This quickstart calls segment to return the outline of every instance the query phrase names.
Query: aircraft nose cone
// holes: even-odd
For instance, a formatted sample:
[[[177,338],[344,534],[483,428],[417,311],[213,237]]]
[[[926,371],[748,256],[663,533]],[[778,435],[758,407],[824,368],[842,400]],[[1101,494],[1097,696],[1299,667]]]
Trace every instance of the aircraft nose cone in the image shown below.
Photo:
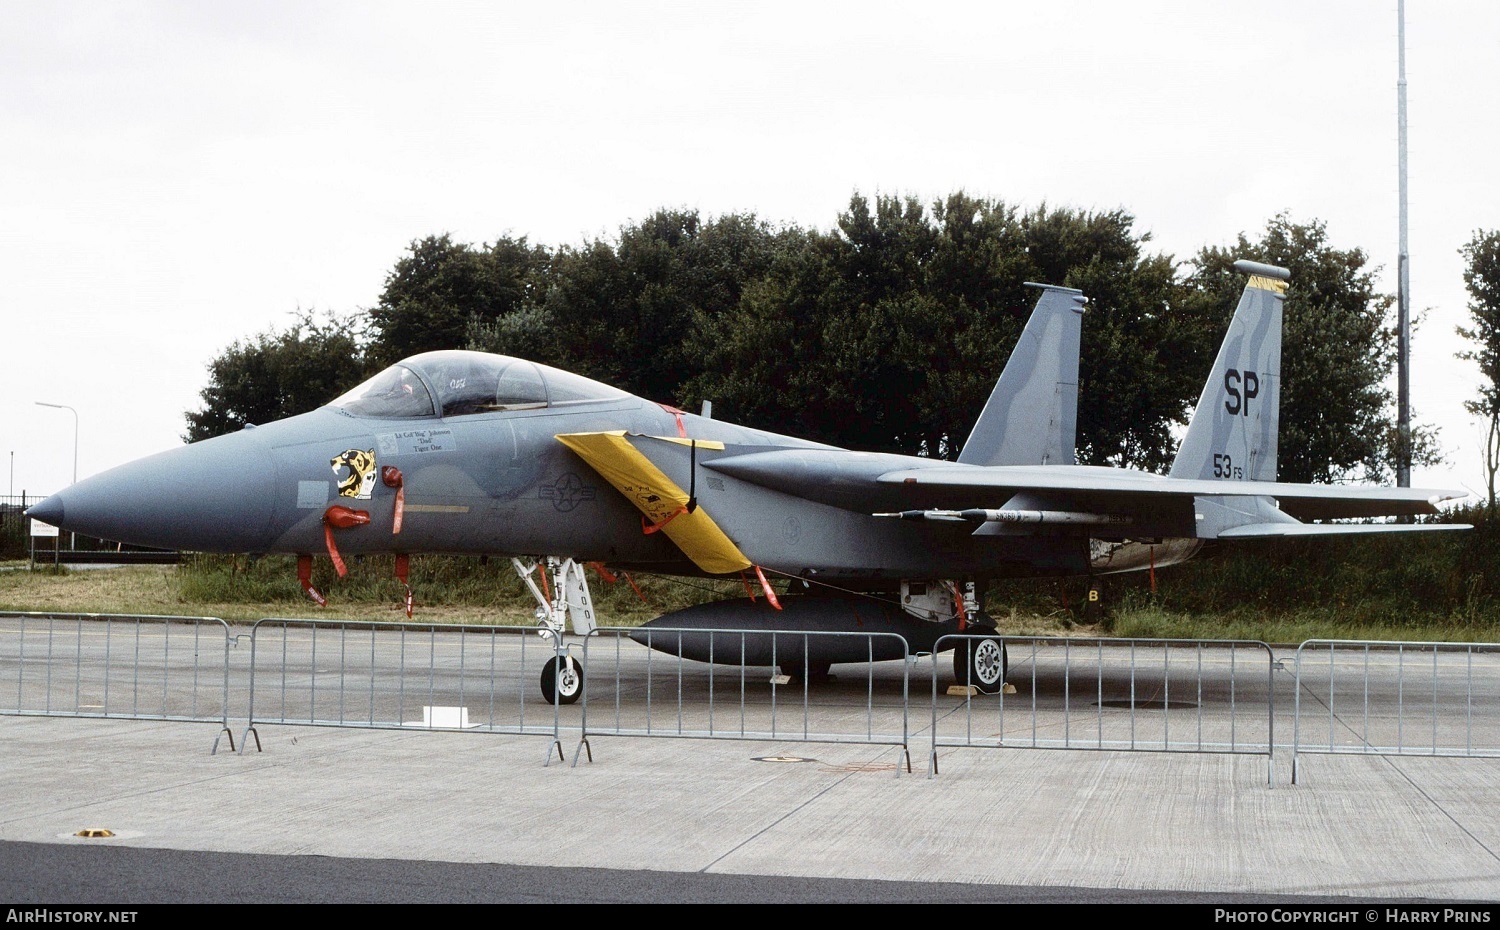
[[[27,517],[54,526],[61,526],[65,511],[60,495],[52,495],[29,508],[25,513]]]
[[[186,446],[123,465],[82,481],[42,501],[28,512],[38,519],[74,533],[143,546],[200,551],[247,552],[263,551],[271,542],[274,505],[275,469],[269,452],[249,434],[241,432]]]

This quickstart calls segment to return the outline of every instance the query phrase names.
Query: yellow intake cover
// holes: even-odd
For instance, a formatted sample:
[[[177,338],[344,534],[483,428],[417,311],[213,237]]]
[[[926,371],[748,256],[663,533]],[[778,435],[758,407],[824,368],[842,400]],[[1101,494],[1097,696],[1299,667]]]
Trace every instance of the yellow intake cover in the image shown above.
[[[639,509],[650,524],[658,526],[701,570],[712,574],[728,574],[749,568],[752,564],[700,506],[691,513],[686,512],[689,495],[632,445],[623,431],[559,434],[555,438],[577,454]],[[696,440],[698,447],[722,449],[722,443]],[[690,440],[674,440],[688,445]]]

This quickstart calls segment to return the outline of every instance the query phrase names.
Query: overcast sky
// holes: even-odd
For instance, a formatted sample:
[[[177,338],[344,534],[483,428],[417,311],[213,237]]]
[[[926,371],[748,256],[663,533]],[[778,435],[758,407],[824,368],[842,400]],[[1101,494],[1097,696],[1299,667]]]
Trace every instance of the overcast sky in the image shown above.
[[[52,493],[73,477],[73,416],[37,400],[77,409],[79,478],[179,443],[212,359],[236,340],[289,323],[298,309],[346,312],[374,305],[388,271],[413,239],[445,232],[473,244],[510,234],[554,247],[608,235],[662,207],[693,207],[708,215],[750,210],[770,222],[829,228],[854,192],[938,197],[959,189],[1016,204],[1130,210],[1159,250],[1185,260],[1204,244],[1227,244],[1285,210],[1294,221],[1324,220],[1334,246],[1364,248],[1393,293],[1397,245],[1396,0],[1185,2],[747,3],[51,2],[0,0],[0,455],[13,452],[13,492]],[[1414,340],[1413,401],[1418,419],[1439,425],[1448,464],[1414,473],[1414,485],[1482,489],[1481,428],[1461,409],[1478,382],[1452,329],[1467,320],[1459,249],[1478,228],[1499,228],[1500,3],[1489,0],[1411,0],[1406,7],[1412,303],[1429,311]]]

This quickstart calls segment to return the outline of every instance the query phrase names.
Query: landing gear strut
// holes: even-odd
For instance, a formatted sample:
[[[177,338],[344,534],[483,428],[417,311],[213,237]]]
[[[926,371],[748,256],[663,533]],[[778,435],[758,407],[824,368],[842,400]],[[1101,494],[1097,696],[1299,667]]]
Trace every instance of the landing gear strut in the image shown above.
[[[542,636],[551,640],[560,652],[543,666],[540,681],[541,693],[548,704],[574,704],[584,692],[583,667],[561,646],[561,637],[569,623],[575,636],[590,636],[596,628],[594,608],[583,566],[571,558],[548,556],[528,564],[517,558],[511,558],[514,568],[537,602],[536,615]],[[534,573],[540,576],[541,586],[538,586]]]

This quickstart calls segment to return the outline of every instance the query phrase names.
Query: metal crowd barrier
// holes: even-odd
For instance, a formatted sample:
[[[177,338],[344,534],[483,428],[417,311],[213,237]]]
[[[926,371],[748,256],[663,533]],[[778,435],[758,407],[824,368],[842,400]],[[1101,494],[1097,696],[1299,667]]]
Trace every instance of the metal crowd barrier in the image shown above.
[[[912,669],[930,661],[930,777],[944,748],[1015,748],[1265,754],[1271,783],[1275,738],[1275,656],[1262,642],[1007,636],[1008,686],[1000,695],[977,695],[964,683],[939,691],[952,680],[948,656],[912,655],[895,635],[780,631],[601,628],[588,637],[556,637],[531,628],[267,618],[252,628],[249,669],[230,665],[241,639],[219,618],[0,611],[0,713],[212,722],[235,748],[229,720],[232,705],[245,695],[247,722],[239,752],[264,724],[473,731],[547,736],[547,763],[564,759],[563,732],[578,732],[574,765],[597,736],[857,743],[898,747],[910,772]],[[1312,640],[1296,649],[1292,781],[1302,753],[1500,758],[1500,644]],[[586,680],[582,699],[574,706],[544,699],[540,682],[565,656],[577,663]],[[797,675],[822,648],[837,640],[855,640],[868,661],[836,664],[828,681]],[[709,663],[680,657],[687,636],[710,640]],[[938,642],[939,652],[974,637],[949,636]]]
[[[766,632],[735,629],[601,628],[584,640],[583,665],[586,675],[580,748],[587,748],[591,735],[872,744],[898,747],[910,772],[909,684],[911,659],[904,639],[893,634],[789,631]],[[864,654],[865,661],[837,664],[829,677],[812,680],[796,671],[817,665],[812,659],[823,649],[836,646],[842,654]],[[711,661],[682,658],[684,639],[695,640]],[[744,660],[752,654],[767,664],[745,666]]]
[[[252,631],[252,669],[247,723],[241,752],[252,737],[259,750],[259,724],[492,732],[549,737],[548,763],[555,748],[560,759],[563,706],[543,700],[538,683],[545,664],[567,652],[567,644],[531,628],[267,618],[257,622]]]
[[[1292,781],[1296,784],[1300,754],[1362,754],[1392,756],[1500,757],[1500,647],[1495,644],[1332,640],[1311,640],[1299,645],[1296,654],[1296,691]]]
[[[1004,636],[1009,665],[1006,688],[1000,694],[977,696],[964,680],[949,690],[961,700],[946,704],[938,680],[947,680],[937,661],[933,664],[930,776],[938,774],[938,748],[1039,748],[1087,750],[1223,753],[1267,756],[1268,784],[1274,784],[1274,655],[1263,642]],[[983,636],[945,636],[936,643],[935,653]]]
[[[0,612],[0,699],[0,713],[24,715],[111,717],[216,723],[221,728],[212,748],[216,752],[221,737],[228,736],[233,750],[233,736],[228,726],[230,655],[237,642],[222,619],[207,617],[28,612]]]

